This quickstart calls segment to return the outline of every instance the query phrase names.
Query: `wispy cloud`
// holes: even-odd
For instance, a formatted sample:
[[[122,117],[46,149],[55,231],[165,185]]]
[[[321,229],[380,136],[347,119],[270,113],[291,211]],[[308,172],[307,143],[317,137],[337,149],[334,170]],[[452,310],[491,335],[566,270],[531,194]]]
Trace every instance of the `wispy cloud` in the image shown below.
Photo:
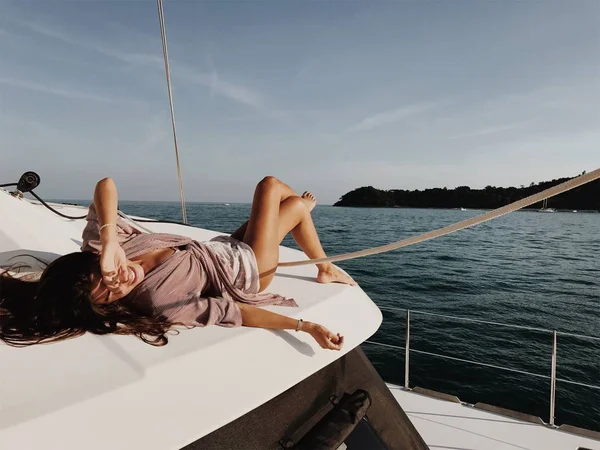
[[[536,119],[532,119],[523,121],[500,125],[484,127],[468,132],[448,137],[449,140],[464,139],[479,137],[491,134],[499,133],[510,130],[527,126],[538,121],[537,117]]]
[[[264,95],[249,87],[228,81],[219,76],[211,62],[212,73],[202,72],[180,61],[171,60],[171,68],[174,75],[186,82],[200,85],[209,88],[212,92],[239,103],[262,110],[266,110],[267,101]],[[105,56],[127,64],[147,66],[160,71],[164,70],[164,64],[163,57],[159,54],[139,52],[128,52],[108,47],[95,42],[78,38],[63,32],[38,23],[23,21],[13,21],[16,23],[38,34],[64,42],[70,45],[99,53]]]
[[[48,135],[53,136],[58,136],[62,133],[59,129],[42,122],[29,118],[23,118],[15,116],[10,116],[7,114],[2,114],[0,117],[0,124],[8,124],[13,132],[15,128],[20,132],[35,132],[37,135],[44,134],[46,138]]]
[[[79,38],[59,30],[51,28],[39,23],[19,20],[13,20],[13,22],[37,34],[64,42],[68,44],[76,47],[94,51],[103,55],[117,60],[121,62],[134,64],[147,65],[154,65],[158,66],[164,63],[161,56],[153,54],[130,52],[126,52],[111,48],[105,46],[88,40]]]
[[[68,88],[50,86],[27,81],[0,77],[0,84],[20,88],[27,89],[59,96],[75,100],[79,100],[92,101],[102,103],[109,103],[114,102],[117,100],[103,96],[79,91]]]
[[[379,113],[366,117],[358,123],[350,127],[345,132],[350,133],[369,131],[379,127],[402,121],[410,117],[418,115],[438,107],[440,103],[434,102],[424,102],[402,107],[391,111]]]
[[[72,36],[65,34],[61,31],[49,28],[39,23],[14,19],[11,19],[11,23],[12,22],[18,25],[43,36],[63,41],[72,45],[80,46],[81,44],[80,40],[77,39]]]
[[[251,106],[257,109],[266,109],[266,102],[263,95],[243,85],[229,82],[219,77],[218,73],[215,71],[209,74],[201,72],[179,63],[173,65],[173,73],[180,78],[188,82],[198,84],[207,87],[213,92],[242,104]]]
[[[103,55],[117,60],[124,63],[136,65],[140,65],[153,66],[157,68],[164,67],[164,61],[162,57],[157,55],[137,52],[125,52],[99,45],[89,45],[89,48]]]
[[[185,64],[180,61],[171,60],[170,63],[172,72],[177,78],[186,82],[200,85],[209,88],[211,92],[245,105],[251,106],[257,109],[266,109],[266,102],[263,95],[252,89],[246,86],[230,82],[221,78],[212,64],[212,73],[202,72]],[[162,56],[137,52],[135,53],[125,52],[101,46],[93,46],[94,50],[106,56],[111,57],[124,63],[150,66],[160,71],[164,70],[164,61]]]

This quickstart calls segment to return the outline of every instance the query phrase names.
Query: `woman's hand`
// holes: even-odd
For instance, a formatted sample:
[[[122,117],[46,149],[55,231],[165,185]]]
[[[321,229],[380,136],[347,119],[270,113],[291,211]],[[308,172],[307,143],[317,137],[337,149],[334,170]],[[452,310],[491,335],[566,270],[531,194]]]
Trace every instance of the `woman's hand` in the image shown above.
[[[129,273],[127,266],[127,259],[124,251],[116,239],[110,239],[105,242],[103,242],[100,260],[100,267],[104,283],[111,292],[118,293],[120,283],[128,281]]]
[[[321,325],[310,322],[305,322],[303,325],[302,330],[310,334],[317,342],[321,347],[325,349],[336,350],[341,350],[343,345],[344,339],[339,333],[335,334],[328,330],[328,329]]]

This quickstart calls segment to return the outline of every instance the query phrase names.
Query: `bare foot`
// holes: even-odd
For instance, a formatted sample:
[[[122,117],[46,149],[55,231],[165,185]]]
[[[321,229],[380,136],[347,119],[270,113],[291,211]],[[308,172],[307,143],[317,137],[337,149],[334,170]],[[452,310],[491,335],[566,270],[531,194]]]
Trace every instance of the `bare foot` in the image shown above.
[[[324,269],[320,269],[317,278],[317,282],[325,284],[330,283],[338,283],[347,284],[351,286],[355,286],[358,284],[352,278],[344,273],[338,268],[331,264],[328,268]]]
[[[311,193],[307,191],[302,194],[301,198],[305,203],[309,210],[310,211],[311,211],[315,208],[316,204],[316,197]]]

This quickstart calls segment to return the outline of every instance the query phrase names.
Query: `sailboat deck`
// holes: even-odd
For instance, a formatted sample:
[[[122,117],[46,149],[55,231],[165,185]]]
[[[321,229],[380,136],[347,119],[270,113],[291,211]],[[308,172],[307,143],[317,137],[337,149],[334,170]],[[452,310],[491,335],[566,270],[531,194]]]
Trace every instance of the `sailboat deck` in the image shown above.
[[[387,385],[431,450],[575,450],[579,449],[600,450],[600,441],[594,440],[536,424],[496,414],[464,405],[422,395],[405,390],[400,386],[389,384]]]
[[[211,327],[184,330],[165,347],[155,348],[129,336],[85,336],[56,344],[40,345],[22,349],[0,345],[0,359],[5,370],[0,371],[0,447],[8,449],[75,449],[138,448],[162,450],[179,449],[243,415],[297,384],[359,345],[376,331],[382,320],[381,312],[360,288],[341,285],[321,285],[315,282],[316,270],[313,265],[279,270],[270,290],[295,299],[300,308],[268,307],[274,311],[323,324],[345,336],[345,346],[341,352],[323,351],[308,334],[260,329]],[[79,249],[84,220],[73,221],[61,218],[34,202],[16,200],[0,188],[0,265],[12,264],[14,255],[33,254],[47,260]],[[199,240],[208,240],[218,233],[174,224],[145,224],[154,231],[186,235]],[[287,260],[303,258],[302,252],[282,247],[281,258]],[[61,205],[59,211],[71,215],[84,215],[87,209]]]

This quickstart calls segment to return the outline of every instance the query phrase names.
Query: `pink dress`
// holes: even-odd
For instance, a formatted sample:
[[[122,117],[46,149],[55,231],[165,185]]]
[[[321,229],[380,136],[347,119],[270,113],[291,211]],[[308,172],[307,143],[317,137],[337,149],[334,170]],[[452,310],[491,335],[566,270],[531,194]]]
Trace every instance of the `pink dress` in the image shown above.
[[[219,236],[208,242],[199,242],[186,237],[161,233],[151,234],[141,233],[119,217],[117,221],[117,233],[119,242],[129,259],[133,259],[150,251],[167,248],[174,248],[176,252],[147,274],[142,282],[122,301],[146,314],[161,318],[173,323],[195,326],[217,325],[231,327],[242,325],[242,316],[236,301],[257,306],[268,305],[298,306],[295,301],[275,294],[259,293],[259,275],[255,256],[249,245],[228,236]],[[99,252],[101,247],[99,239],[99,226],[94,205],[91,203],[87,218],[88,222],[83,232],[82,250]]]

